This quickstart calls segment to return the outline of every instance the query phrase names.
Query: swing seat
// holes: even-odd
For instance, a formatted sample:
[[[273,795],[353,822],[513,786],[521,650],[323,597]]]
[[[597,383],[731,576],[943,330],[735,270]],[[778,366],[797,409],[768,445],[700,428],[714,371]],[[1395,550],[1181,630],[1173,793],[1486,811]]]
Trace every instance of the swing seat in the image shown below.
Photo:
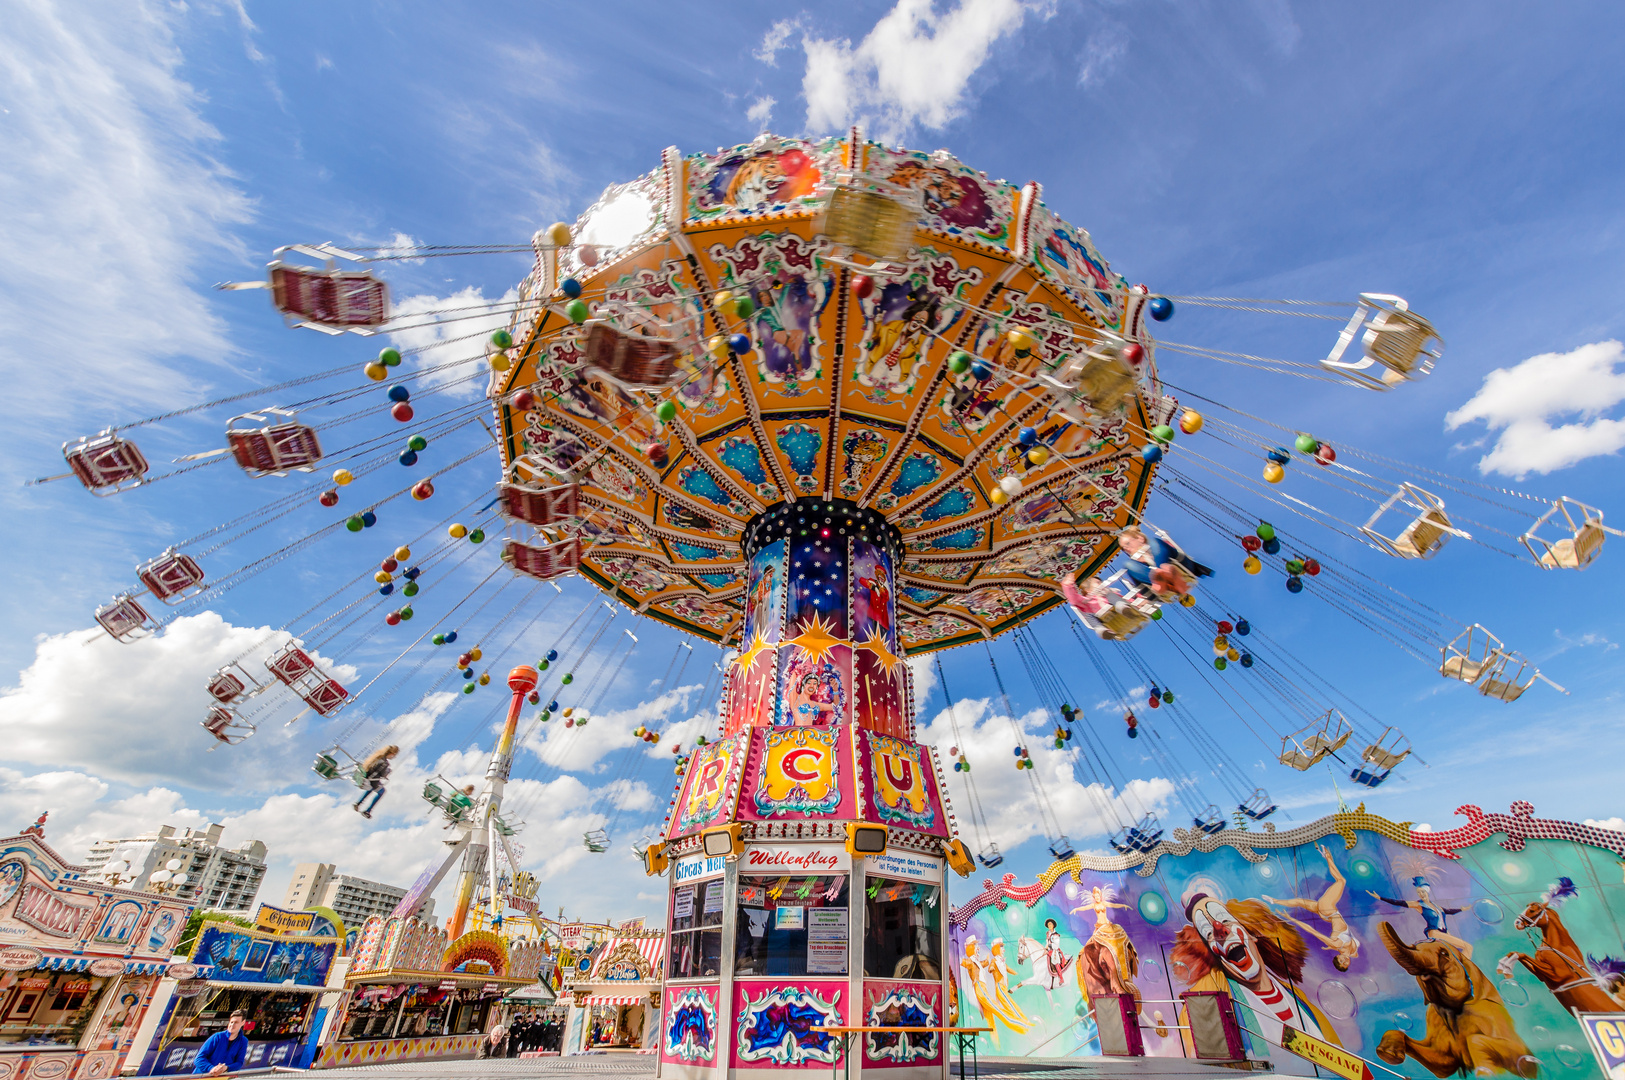
[[[595,853],[602,853],[607,852],[609,845],[607,831],[602,829],[588,831],[584,835],[584,844],[589,851]]]
[[[150,466],[142,453],[133,442],[120,437],[110,430],[98,435],[63,444],[64,457],[75,477],[93,494],[104,496],[140,485]]]
[[[142,606],[126,593],[115,598],[95,611],[94,618],[115,640],[127,643],[146,636],[153,629],[148,626],[149,616]]]
[[[986,848],[977,855],[977,859],[982,863],[984,867],[991,869],[1003,863],[1004,857],[996,844],[990,842]]]
[[[1277,810],[1277,806],[1270,801],[1265,789],[1259,788],[1245,801],[1238,805],[1237,809],[1252,820],[1262,820],[1268,817]]]
[[[1519,539],[1544,569],[1585,569],[1599,556],[1607,534],[1620,532],[1603,525],[1603,512],[1564,495],[1553,502],[1551,506]],[[1539,530],[1559,514],[1568,534],[1555,541],[1549,541],[1539,535]]]
[[[1519,699],[1542,676],[1537,668],[1517,654],[1503,650],[1495,659],[1478,685],[1479,692],[1484,696],[1510,703]],[[1511,668],[1514,663],[1518,664],[1516,669]]]
[[[170,605],[192,594],[202,582],[205,576],[200,566],[191,556],[177,553],[173,548],[169,548],[161,555],[137,569],[137,577],[156,599]]]
[[[1201,814],[1193,819],[1193,826],[1197,831],[1207,834],[1217,833],[1225,828],[1228,824],[1227,820],[1216,804],[1210,804]]]
[[[235,427],[240,420],[263,421],[263,415],[246,414],[229,420],[226,434],[228,445],[236,461],[251,477],[284,476],[290,471],[311,472],[324,455],[314,428],[290,420],[257,428]]]
[[[312,771],[325,780],[338,780],[341,776],[337,759],[331,754],[325,752],[318,754],[312,767]]]
[[[1471,540],[1471,534],[1454,526],[1445,513],[1445,505],[1442,499],[1410,483],[1403,483],[1375,511],[1359,531],[1378,548],[1398,558],[1427,559],[1435,555],[1453,535]],[[1417,513],[1399,535],[1390,538],[1376,526],[1383,515],[1398,505]]]
[[[445,799],[445,806],[449,814],[460,819],[473,805],[473,797],[461,791],[454,791]]]
[[[242,695],[246,688],[242,680],[232,673],[222,670],[210,679],[207,688],[208,693],[217,701],[223,704],[228,704]]]
[[[1120,831],[1109,838],[1109,842],[1113,848],[1123,854],[1149,851],[1156,847],[1163,837],[1163,829],[1154,815],[1147,814],[1137,823]]]
[[[273,676],[285,684],[291,686],[315,670],[315,665],[310,656],[296,645],[290,643],[266,660],[266,666]]]
[[[1454,532],[1449,520],[1442,512],[1429,510],[1416,518],[1393,542],[1394,547],[1403,558],[1430,558],[1439,551]]]
[[[881,192],[837,185],[831,190],[814,225],[814,231],[824,236],[830,243],[885,261],[903,261],[914,248],[914,236],[919,209]]]
[[[585,349],[585,363],[604,378],[626,390],[659,390],[669,386],[677,375],[678,352],[670,341],[626,333],[597,321],[589,328]]]
[[[1446,658],[1440,669],[1441,673],[1446,677],[1458,679],[1469,684],[1476,683],[1489,665],[1492,658],[1475,661],[1463,656],[1451,656]]]
[[[333,679],[324,677],[319,682],[302,689],[296,686],[295,691],[314,712],[323,717],[332,715],[341,709],[349,698],[348,691]]]
[[[357,788],[363,791],[367,791],[371,790],[371,783],[364,770],[358,767],[350,773],[348,777]]]
[[[442,806],[443,800],[443,794],[439,786],[431,781],[425,783],[422,793],[422,798],[427,801],[432,805],[438,807]]]
[[[1476,684],[1491,667],[1503,664],[1506,654],[1501,641],[1481,625],[1474,623],[1441,650],[1441,664],[1439,670],[1443,677],[1456,679],[1469,684]]]
[[[1352,736],[1352,728],[1340,712],[1332,708],[1328,712],[1298,731],[1284,737],[1279,762],[1297,771],[1306,771],[1343,747]]]
[[[1122,359],[1119,346],[1109,345],[1095,347],[1081,356],[1067,357],[1053,370],[1038,374],[1037,380],[1052,392],[1063,415],[1081,425],[1089,425],[1094,416],[1109,416],[1121,411],[1138,395],[1138,380],[1132,368]]]
[[[578,487],[574,482],[546,487],[517,484],[503,484],[499,486],[504,516],[538,527],[552,525],[563,519],[575,517],[578,513]]]
[[[1362,760],[1384,770],[1390,770],[1398,765],[1409,755],[1409,751],[1398,753],[1391,753],[1375,744],[1367,747],[1362,754]]]
[[[1351,780],[1356,783],[1369,788],[1375,788],[1381,785],[1388,777],[1391,770],[1367,770],[1356,767],[1349,774]]]
[[[1049,849],[1056,860],[1064,860],[1073,857],[1075,851],[1066,836],[1063,835],[1049,845]]]
[[[220,742],[227,745],[237,745],[253,734],[256,727],[237,716],[230,708],[217,705],[210,708],[205,720],[200,722],[205,729]]]
[[[521,574],[545,581],[576,571],[580,567],[581,547],[579,538],[571,537],[550,545],[539,547],[526,545],[513,540],[506,541],[501,558]]]
[[[1322,366],[1365,388],[1381,391],[1427,376],[1442,353],[1443,342],[1429,321],[1410,311],[1406,300],[1390,294],[1362,293],[1355,311],[1327,358],[1321,361]],[[1364,328],[1360,340],[1361,357],[1355,361],[1344,359],[1356,335]]]
[[[298,266],[279,261],[269,266],[269,281],[273,302],[290,326],[312,328],[336,333],[356,328],[371,329],[386,323],[389,317],[389,288],[369,270],[344,270]]]
[[[500,817],[495,817],[493,820],[493,825],[500,836],[511,837],[517,834],[517,828]]]
[[[1282,753],[1279,758],[1280,763],[1297,771],[1306,771],[1314,766],[1319,759],[1297,750],[1289,750]]]

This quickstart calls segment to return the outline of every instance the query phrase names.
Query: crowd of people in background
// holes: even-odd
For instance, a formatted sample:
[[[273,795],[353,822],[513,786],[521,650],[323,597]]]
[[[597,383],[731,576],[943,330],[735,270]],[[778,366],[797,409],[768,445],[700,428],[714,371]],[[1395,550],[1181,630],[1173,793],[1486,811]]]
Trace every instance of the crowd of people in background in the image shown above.
[[[558,1052],[561,1047],[563,1035],[562,1021],[538,1012],[522,1012],[512,1018],[507,1034],[506,1056],[513,1057],[525,1052],[542,1051]]]

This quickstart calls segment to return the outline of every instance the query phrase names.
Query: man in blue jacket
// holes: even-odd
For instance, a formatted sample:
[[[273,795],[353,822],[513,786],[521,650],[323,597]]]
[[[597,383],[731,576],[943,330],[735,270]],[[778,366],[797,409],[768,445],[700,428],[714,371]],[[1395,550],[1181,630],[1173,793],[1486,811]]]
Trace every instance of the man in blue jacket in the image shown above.
[[[194,1062],[193,1073],[215,1076],[230,1072],[240,1071],[244,1065],[248,1041],[242,1030],[246,1017],[245,1011],[238,1009],[229,1016],[226,1029],[209,1037],[200,1049]]]

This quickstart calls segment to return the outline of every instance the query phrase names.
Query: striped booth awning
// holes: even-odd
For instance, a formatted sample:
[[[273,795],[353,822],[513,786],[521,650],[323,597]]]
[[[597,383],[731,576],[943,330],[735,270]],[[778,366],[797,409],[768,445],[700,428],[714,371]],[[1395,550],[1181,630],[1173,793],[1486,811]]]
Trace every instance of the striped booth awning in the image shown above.
[[[135,975],[142,975],[159,973],[165,971],[168,966],[168,961],[157,961],[147,962],[129,961],[126,965],[126,974]]]
[[[75,972],[87,970],[95,958],[91,957],[58,955],[46,955],[37,966],[37,970]]]
[[[590,995],[585,998],[584,1004],[586,1007],[601,1006],[618,1006],[639,1004],[646,1000],[645,995]]]
[[[659,982],[665,957],[665,935],[652,935],[645,937],[615,937],[608,940],[595,954],[593,966],[589,977],[579,981],[590,982],[621,981],[629,977],[628,953],[635,953],[653,981]]]

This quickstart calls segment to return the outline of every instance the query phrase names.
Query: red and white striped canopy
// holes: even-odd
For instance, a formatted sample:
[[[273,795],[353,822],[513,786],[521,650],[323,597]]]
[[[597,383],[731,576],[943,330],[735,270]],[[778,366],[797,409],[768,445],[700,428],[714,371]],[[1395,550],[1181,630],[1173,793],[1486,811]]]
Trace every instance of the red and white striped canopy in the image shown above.
[[[590,995],[585,998],[585,1007],[602,1006],[617,1006],[637,1004],[645,1000],[644,995]]]

